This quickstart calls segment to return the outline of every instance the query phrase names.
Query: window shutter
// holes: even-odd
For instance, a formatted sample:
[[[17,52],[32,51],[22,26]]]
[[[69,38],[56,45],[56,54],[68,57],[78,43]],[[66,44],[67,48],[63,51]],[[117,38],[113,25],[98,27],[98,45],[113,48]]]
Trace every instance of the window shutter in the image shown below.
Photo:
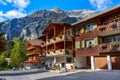
[[[80,47],[80,41],[76,41],[75,44],[75,49],[79,49]]]
[[[98,37],[94,38],[94,44],[95,46],[98,45],[98,38],[96,38]]]
[[[84,27],[82,27],[80,33],[84,33]]]
[[[85,41],[82,41],[82,48],[85,48]]]

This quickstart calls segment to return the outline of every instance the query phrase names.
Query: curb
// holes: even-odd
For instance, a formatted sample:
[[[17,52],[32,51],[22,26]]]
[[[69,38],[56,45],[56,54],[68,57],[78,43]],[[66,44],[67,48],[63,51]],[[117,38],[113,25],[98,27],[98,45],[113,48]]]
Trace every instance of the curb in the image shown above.
[[[45,70],[36,69],[34,70],[25,70],[13,71],[0,71],[0,76],[12,76],[21,75],[32,74],[37,73],[48,72]]]

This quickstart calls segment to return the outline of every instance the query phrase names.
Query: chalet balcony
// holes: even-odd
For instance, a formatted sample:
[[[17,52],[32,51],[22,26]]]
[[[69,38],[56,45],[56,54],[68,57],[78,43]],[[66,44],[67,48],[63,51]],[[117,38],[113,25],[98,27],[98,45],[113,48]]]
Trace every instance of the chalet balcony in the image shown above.
[[[112,43],[104,44],[99,45],[99,53],[106,53],[119,52],[120,50],[120,42],[116,42]]]
[[[45,52],[44,54],[39,54],[40,59],[42,57],[46,57],[46,56]]]
[[[95,56],[99,55],[98,48],[98,46],[94,46],[94,47],[85,48],[77,49],[75,51],[75,55],[76,57],[85,56]]]
[[[68,56],[72,54],[72,50],[58,49],[60,50],[51,50],[46,52],[46,56],[50,57],[51,55],[51,57],[54,56],[61,56],[68,55]]]
[[[82,39],[80,40],[91,39],[91,37],[96,37],[100,32],[101,31],[96,28],[95,30],[91,30],[83,33],[81,33],[76,37],[80,36],[79,37]]]
[[[33,52],[28,52],[27,51],[26,56],[35,55],[39,55],[39,52],[37,51],[31,51]]]
[[[33,46],[29,46],[25,49],[28,50],[35,49],[35,47]]]
[[[95,37],[99,36],[102,37],[111,35],[120,34],[120,20],[119,22],[115,22],[110,24],[103,25],[99,25],[98,27],[93,30],[90,30],[83,33],[80,33],[79,36],[82,40],[87,39],[85,40],[92,38],[90,37]]]
[[[110,24],[98,26],[98,28],[100,31],[100,32],[99,36],[103,36],[101,37],[112,35],[119,34],[120,32],[120,22],[115,22]]]
[[[61,35],[61,36],[54,37],[50,39],[47,40],[47,45],[53,44],[59,42],[66,40],[67,41],[72,41],[72,37],[70,36]]]

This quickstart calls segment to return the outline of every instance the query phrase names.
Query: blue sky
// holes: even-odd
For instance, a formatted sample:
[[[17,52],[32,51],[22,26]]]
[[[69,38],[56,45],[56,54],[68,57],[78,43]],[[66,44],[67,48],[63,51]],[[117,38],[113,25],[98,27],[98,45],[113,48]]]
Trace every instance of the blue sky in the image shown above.
[[[61,9],[66,11],[71,10],[75,10],[88,9],[93,10],[100,11],[100,12],[105,10],[109,8],[117,5],[120,4],[120,0],[0,0],[0,21],[3,21],[8,19],[17,18],[23,17],[34,12],[38,10],[47,9],[47,10],[57,7],[61,8]]]

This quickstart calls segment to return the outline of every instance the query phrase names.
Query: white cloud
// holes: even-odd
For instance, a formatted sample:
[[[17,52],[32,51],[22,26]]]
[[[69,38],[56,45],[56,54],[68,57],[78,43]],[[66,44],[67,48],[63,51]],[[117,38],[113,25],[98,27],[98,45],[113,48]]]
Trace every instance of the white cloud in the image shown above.
[[[28,0],[5,0],[11,3],[12,2],[14,6],[20,10],[20,11],[25,9],[30,3],[30,1]]]
[[[14,10],[10,10],[12,11],[8,11],[8,12],[4,14],[4,17],[6,17],[10,19],[14,18],[18,18],[26,16],[27,14],[23,12]]]
[[[18,18],[26,16],[27,14],[24,12],[19,11],[15,10],[11,10],[9,11],[5,13],[4,14],[1,10],[0,13],[0,22],[5,20],[8,19]]]
[[[25,12],[25,8],[30,4],[30,0],[0,0],[0,4],[5,5],[9,4],[7,3],[12,4],[10,5],[16,8],[16,10],[12,10],[12,9],[4,13],[1,11],[0,12],[0,21],[6,20],[7,19],[18,18],[26,16],[28,14]]]
[[[112,0],[89,0],[90,4],[94,7],[95,7],[97,11],[102,11],[107,9],[111,6],[112,2]]]

